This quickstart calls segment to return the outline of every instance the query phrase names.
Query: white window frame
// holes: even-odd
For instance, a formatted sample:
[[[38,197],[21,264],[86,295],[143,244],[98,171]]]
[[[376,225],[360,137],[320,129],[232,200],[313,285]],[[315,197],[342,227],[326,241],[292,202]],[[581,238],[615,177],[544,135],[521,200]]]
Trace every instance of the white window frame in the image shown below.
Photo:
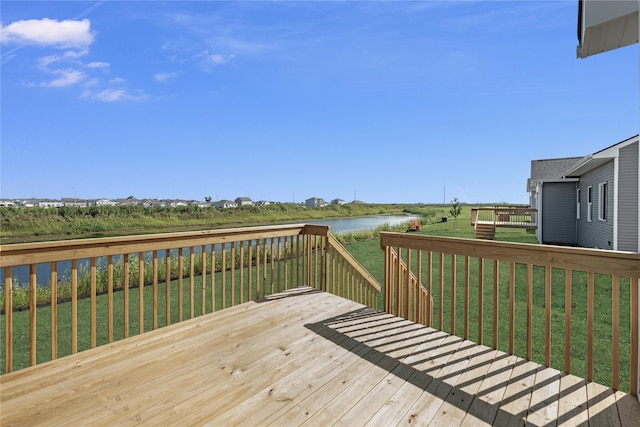
[[[592,201],[593,197],[593,189],[590,185],[587,189],[587,220],[588,222],[592,222],[592,205],[593,205]]]
[[[576,217],[579,221],[580,218],[581,212],[581,199],[580,201],[581,193],[581,189],[579,188],[577,188],[576,195],[576,211],[577,209]]]
[[[599,190],[598,199],[598,220],[607,222],[607,213],[608,197],[607,193],[608,187],[608,182],[603,182],[598,185],[598,192]]]

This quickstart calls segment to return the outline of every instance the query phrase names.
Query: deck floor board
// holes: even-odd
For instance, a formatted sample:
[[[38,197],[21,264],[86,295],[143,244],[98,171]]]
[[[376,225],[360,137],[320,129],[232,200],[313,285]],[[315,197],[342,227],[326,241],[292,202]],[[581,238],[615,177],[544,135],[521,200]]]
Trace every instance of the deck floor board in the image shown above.
[[[521,359],[466,340],[377,311],[345,299],[308,288],[299,288],[220,311],[5,375],[0,378],[0,425],[165,425],[314,426],[469,425],[633,425],[640,417],[640,405],[635,397]]]

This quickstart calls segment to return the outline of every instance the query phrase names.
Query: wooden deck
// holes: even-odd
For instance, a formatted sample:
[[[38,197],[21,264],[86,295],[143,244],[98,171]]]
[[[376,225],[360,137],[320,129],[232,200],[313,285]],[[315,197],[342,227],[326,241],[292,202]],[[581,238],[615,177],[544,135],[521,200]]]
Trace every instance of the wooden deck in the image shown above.
[[[0,377],[1,385],[0,425],[245,425],[249,426],[408,425],[539,425],[638,425],[640,406],[635,397],[559,372],[363,306],[351,301],[307,288],[300,288],[259,301],[251,302]]]

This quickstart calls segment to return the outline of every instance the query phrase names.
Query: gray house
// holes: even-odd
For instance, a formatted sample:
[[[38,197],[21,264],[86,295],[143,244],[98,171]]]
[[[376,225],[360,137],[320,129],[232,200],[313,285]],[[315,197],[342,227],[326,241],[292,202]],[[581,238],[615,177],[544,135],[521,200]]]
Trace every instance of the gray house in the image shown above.
[[[639,137],[637,135],[588,156],[556,159],[535,160],[531,162],[531,176],[528,181],[531,207],[538,209],[538,239],[541,243],[568,245],[636,252],[640,252],[640,166]]]
[[[235,200],[236,205],[239,206],[249,206],[254,204],[252,200],[248,197],[237,197]]]
[[[328,205],[328,204],[324,199],[315,197],[313,197],[305,200],[305,206],[308,207],[323,207]]]

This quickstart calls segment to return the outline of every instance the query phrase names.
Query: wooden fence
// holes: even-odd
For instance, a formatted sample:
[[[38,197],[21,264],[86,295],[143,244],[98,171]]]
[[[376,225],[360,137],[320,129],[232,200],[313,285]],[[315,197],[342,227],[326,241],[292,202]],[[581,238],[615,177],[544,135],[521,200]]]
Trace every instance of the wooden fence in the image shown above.
[[[471,224],[475,226],[478,223],[491,223],[498,227],[523,228],[530,228],[532,229],[537,227],[537,209],[519,206],[498,206],[496,207],[486,207],[472,208],[471,213]]]
[[[4,334],[0,347],[5,373],[174,323],[299,286],[309,286],[337,294],[368,305],[377,305],[380,285],[342,246],[329,232],[329,226],[291,225],[246,228],[6,245],[0,245],[0,268],[5,279],[0,291],[3,311],[0,321]],[[29,283],[22,283],[13,276],[21,269],[26,271]]]
[[[620,389],[624,383],[631,394],[638,394],[638,278],[640,274],[640,254],[590,249],[435,237],[394,233],[381,233],[381,246],[385,253],[384,304],[385,311],[545,365]]]

